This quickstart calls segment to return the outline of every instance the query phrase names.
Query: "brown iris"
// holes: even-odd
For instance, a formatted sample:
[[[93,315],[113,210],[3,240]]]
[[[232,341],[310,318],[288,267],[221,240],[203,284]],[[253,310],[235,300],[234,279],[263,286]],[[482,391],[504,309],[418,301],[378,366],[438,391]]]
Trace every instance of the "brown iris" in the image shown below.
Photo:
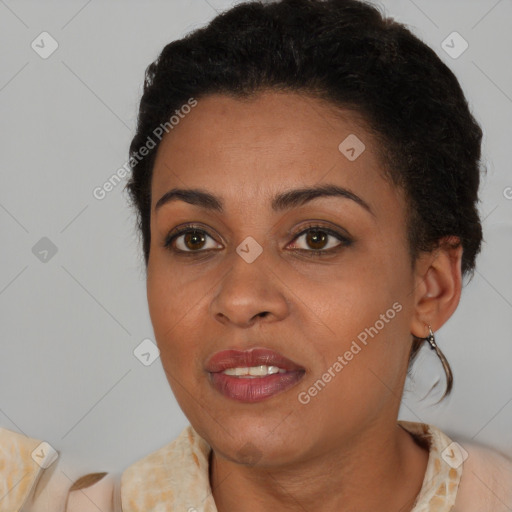
[[[325,245],[325,241],[328,235],[323,231],[319,230],[311,230],[306,235],[307,239],[307,243],[314,249],[321,249]]]
[[[203,233],[199,231],[188,231],[184,236],[184,242],[186,246],[190,249],[197,249],[202,247],[202,245],[199,247],[195,244],[204,244],[205,242],[205,237]],[[189,243],[190,242],[192,243],[192,247],[188,245]]]

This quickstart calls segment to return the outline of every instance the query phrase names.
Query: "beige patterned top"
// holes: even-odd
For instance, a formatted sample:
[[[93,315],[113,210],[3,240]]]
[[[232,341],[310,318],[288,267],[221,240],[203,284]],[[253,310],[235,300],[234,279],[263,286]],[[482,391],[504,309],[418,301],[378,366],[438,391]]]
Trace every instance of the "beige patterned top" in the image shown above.
[[[398,421],[399,425],[411,433],[419,442],[429,447],[429,457],[422,487],[411,512],[512,512],[512,461],[491,450],[467,443],[463,445],[455,443],[439,429],[432,425],[414,422]],[[209,483],[208,464],[210,447],[189,424],[176,440],[133,464],[123,473],[121,487],[123,512],[139,512],[145,510],[160,512],[180,511],[197,512],[217,512]],[[463,468],[468,474],[462,478]]]
[[[68,493],[71,482],[60,474],[56,463],[50,462],[58,455],[40,441],[0,427],[0,512],[117,512],[217,512],[209,483],[208,462],[211,448],[189,424],[176,439],[132,464],[121,474],[110,474],[95,480],[88,487]],[[429,449],[429,457],[422,487],[411,512],[512,512],[512,460],[491,449],[471,443],[455,443],[435,426],[416,422],[398,421],[399,425],[406,430]]]

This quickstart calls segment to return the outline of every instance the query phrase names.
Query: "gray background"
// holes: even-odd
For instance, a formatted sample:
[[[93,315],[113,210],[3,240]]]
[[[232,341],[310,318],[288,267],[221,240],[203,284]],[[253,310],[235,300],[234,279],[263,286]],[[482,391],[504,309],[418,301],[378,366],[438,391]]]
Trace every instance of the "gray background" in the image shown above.
[[[158,358],[147,367],[132,353],[145,338],[154,339],[147,308],[143,267],[133,213],[128,209],[123,182],[100,201],[91,193],[126,162],[129,143],[133,135],[144,70],[165,44],[208,22],[217,13],[233,3],[226,0],[107,1],[0,1],[0,100],[1,150],[0,225],[2,240],[0,275],[1,356],[0,365],[0,426],[49,442],[59,452],[70,476],[89,471],[117,471],[176,437],[188,422],[174,400]],[[439,54],[459,78],[474,114],[484,128],[484,160],[489,173],[483,178],[481,210],[486,240],[473,281],[464,289],[459,309],[436,336],[454,371],[455,387],[452,396],[434,406],[444,388],[442,368],[429,349],[422,350],[414,369],[415,379],[407,381],[400,419],[433,423],[459,441],[473,440],[499,449],[512,456],[512,278],[510,267],[512,228],[512,145],[510,138],[512,123],[511,0],[471,1],[384,0],[385,12],[406,24]],[[469,43],[469,48],[455,60],[440,45],[455,30]],[[44,60],[30,45],[45,30],[58,42],[58,49]],[[439,383],[427,399],[419,400],[438,379]],[[51,240],[58,252],[41,253],[48,245]]]

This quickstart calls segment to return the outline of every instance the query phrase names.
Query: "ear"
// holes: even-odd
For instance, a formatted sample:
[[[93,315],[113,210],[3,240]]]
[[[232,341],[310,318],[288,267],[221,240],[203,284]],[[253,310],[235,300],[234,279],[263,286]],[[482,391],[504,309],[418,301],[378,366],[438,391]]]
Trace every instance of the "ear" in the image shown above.
[[[442,326],[450,317],[458,306],[461,294],[462,282],[461,272],[462,246],[456,246],[459,241],[457,237],[451,236],[442,238],[440,247],[435,249],[431,252],[423,253],[418,257],[415,267],[415,282],[413,291],[414,297],[414,311],[411,319],[410,332],[417,337],[423,338],[428,335],[428,324],[434,332]]]

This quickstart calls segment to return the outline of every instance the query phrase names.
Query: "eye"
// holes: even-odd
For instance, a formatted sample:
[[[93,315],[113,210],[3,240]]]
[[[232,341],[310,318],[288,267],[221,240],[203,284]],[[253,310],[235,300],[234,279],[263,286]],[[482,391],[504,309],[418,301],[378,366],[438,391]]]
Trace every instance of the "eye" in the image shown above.
[[[308,253],[311,255],[319,256],[328,255],[337,251],[338,250],[351,244],[352,240],[338,232],[326,227],[319,225],[309,225],[306,229],[300,232],[293,240],[294,242],[303,238],[306,245],[313,248],[311,249],[304,249],[292,247],[292,249]]]
[[[193,224],[187,224],[171,231],[164,240],[164,247],[176,253],[193,253],[202,252],[216,248],[215,243],[209,247],[206,245],[207,238],[214,239],[204,230],[199,228]]]
[[[310,224],[293,238],[293,245],[296,245],[296,241],[303,238],[307,246],[313,249],[292,247],[292,250],[301,252],[311,256],[324,256],[329,255],[351,244],[352,240],[338,232],[330,228],[320,225],[314,224]],[[221,248],[212,243],[208,247],[208,238],[213,239],[206,230],[200,228],[194,224],[187,224],[173,229],[165,238],[163,246],[169,250],[177,254],[190,255],[202,253]]]

